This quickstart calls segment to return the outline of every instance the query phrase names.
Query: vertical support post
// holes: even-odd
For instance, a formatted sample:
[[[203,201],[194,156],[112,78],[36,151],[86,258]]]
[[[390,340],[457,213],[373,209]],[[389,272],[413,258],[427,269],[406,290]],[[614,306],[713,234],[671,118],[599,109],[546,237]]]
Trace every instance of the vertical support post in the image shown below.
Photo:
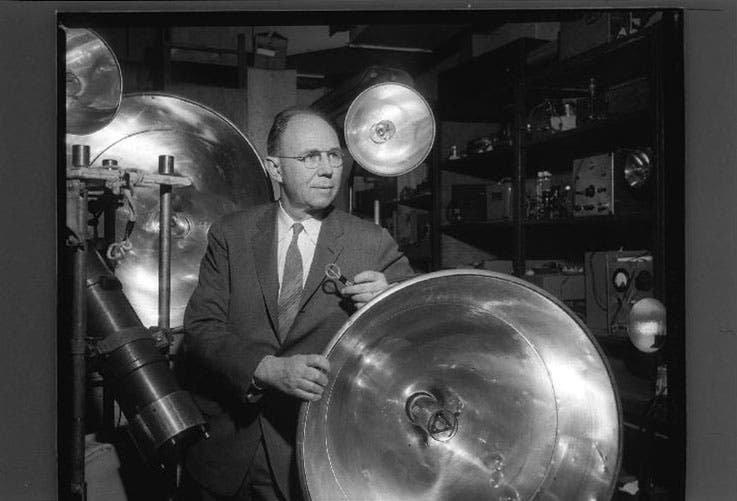
[[[375,224],[380,226],[381,224],[380,209],[380,200],[376,199],[373,204],[373,212],[374,222]]]
[[[162,329],[168,329],[170,325],[171,272],[171,239],[172,213],[172,185],[162,185],[160,187],[159,250],[158,283],[158,327]],[[180,463],[176,463],[167,473],[171,491],[167,497],[168,501],[173,500],[180,484],[181,479],[182,467]],[[170,155],[160,155],[158,159],[158,174],[170,175],[174,174],[174,157]],[[162,462],[162,467],[166,467]],[[172,364],[170,361],[170,369]]]
[[[86,257],[87,193],[85,183],[78,181],[72,181],[78,194],[77,207],[77,223],[79,235],[73,266],[73,318],[72,337],[70,341],[70,348],[72,360],[73,401],[72,420],[73,433],[71,449],[72,461],[71,488],[72,498],[81,501],[86,500],[86,486],[84,469],[85,463],[85,401],[86,379],[86,333],[87,329],[85,288],[86,282]]]
[[[684,160],[683,45],[683,20],[681,11],[664,12],[662,21],[653,36],[651,58],[653,62],[652,91],[654,97],[654,136],[656,197],[653,266],[655,281],[655,295],[666,306],[667,342],[662,352],[667,368],[667,408],[669,419],[668,467],[669,493],[677,496],[683,492],[686,466],[685,444],[686,424],[685,387],[686,383],[685,364],[685,259],[683,253],[685,242],[684,220],[685,216]]]
[[[162,48],[163,52],[162,67],[162,76],[163,90],[168,89],[171,85],[171,79],[172,75],[171,66],[171,34],[169,28],[162,28]]]
[[[238,88],[245,88],[247,85],[247,55],[245,34],[241,33],[237,35],[237,84]]]
[[[431,267],[430,271],[435,271],[440,269],[442,264],[442,236],[441,232],[442,206],[442,170],[443,154],[441,146],[442,142],[442,123],[438,120],[437,125],[436,145],[433,150],[433,159],[429,171],[432,201],[431,205],[432,211],[430,233],[431,261]]]
[[[168,28],[164,27],[157,28],[157,33],[153,50],[153,61],[154,65],[153,72],[152,84],[155,90],[163,91],[170,87],[171,83],[171,49],[170,32]]]
[[[72,330],[70,344],[72,379],[72,421],[70,494],[75,501],[86,501],[85,462],[85,406],[86,384],[86,336],[87,332],[86,299],[86,273],[88,205],[86,184],[78,180],[71,180],[72,192],[76,198],[74,206],[76,210],[74,223],[77,235],[73,265],[72,304]],[[76,167],[87,167],[90,163],[90,146],[72,145],[72,164]]]
[[[513,238],[514,242],[513,253],[513,273],[517,276],[523,276],[525,272],[525,265],[524,224],[523,203],[525,191],[526,158],[525,139],[525,121],[526,117],[525,106],[525,76],[524,72],[525,60],[525,51],[524,40],[518,42],[519,54],[515,61],[514,82],[514,117],[513,126],[514,130],[513,163],[513,179],[512,192],[513,202],[512,206],[513,214]]]
[[[171,185],[160,185],[160,213],[158,285],[158,328],[170,328],[171,268],[171,234],[172,204],[171,197],[172,189]],[[174,157],[169,155],[160,155],[158,168],[159,174],[172,175],[174,170]]]
[[[103,218],[105,248],[116,241],[116,218],[117,198],[110,190],[105,190],[102,198],[104,211]],[[112,390],[109,386],[102,384],[102,432],[103,440],[110,440],[113,435],[115,427],[115,402]],[[117,166],[117,161],[112,159],[102,159],[102,166],[105,168],[113,168]],[[106,264],[113,270],[115,266],[114,261],[110,259],[106,259]],[[129,30],[126,28],[126,39],[129,35]]]

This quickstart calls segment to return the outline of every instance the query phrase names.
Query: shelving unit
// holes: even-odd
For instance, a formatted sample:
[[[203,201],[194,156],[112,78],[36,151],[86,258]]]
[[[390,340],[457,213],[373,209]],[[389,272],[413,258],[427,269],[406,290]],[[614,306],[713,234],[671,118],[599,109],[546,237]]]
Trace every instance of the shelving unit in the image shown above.
[[[667,459],[661,470],[673,492],[679,492],[679,477],[684,466],[683,358],[683,224],[682,213],[683,173],[682,54],[682,27],[677,13],[669,12],[659,22],[635,34],[598,47],[574,57],[541,66],[527,64],[528,53],[539,46],[539,40],[519,39],[439,75],[439,121],[512,123],[511,145],[494,146],[494,150],[449,161],[446,151],[436,157],[433,190],[438,196],[434,203],[433,263],[436,269],[443,267],[443,236],[451,237],[513,263],[514,275],[523,276],[531,260],[559,260],[583,263],[585,253],[622,249],[646,250],[653,256],[654,296],[664,303],[668,312],[668,348],[656,356],[639,354],[626,337],[604,336],[598,338],[613,368],[623,406],[624,422],[631,425],[625,432],[625,459],[636,456],[633,439],[637,426],[632,424],[648,409],[655,388],[656,366],[668,365],[668,420],[659,424],[660,451]],[[527,216],[525,209],[525,187],[538,171],[548,171],[557,176],[571,174],[574,159],[615,151],[619,148],[650,148],[652,165],[648,200],[643,210],[596,216],[538,219]],[[570,130],[542,134],[527,129],[531,107],[539,101],[585,95],[592,78],[599,93],[628,81],[646,85],[642,106],[607,114],[605,109],[579,110],[577,127]],[[449,201],[443,175],[453,173],[476,177],[479,183],[493,183],[509,177],[512,181],[512,212],[507,220],[448,222],[443,217]],[[570,175],[571,192],[575,191],[575,179]]]
[[[564,158],[571,159],[593,151],[604,151],[618,147],[631,147],[642,146],[642,137],[652,131],[653,121],[647,110],[616,116],[591,122],[585,122],[575,129],[551,134],[546,137],[540,137],[525,140],[527,160],[524,173],[531,175],[535,173],[534,165],[544,159],[549,160],[551,154],[561,156],[561,152],[565,152]],[[455,160],[442,160],[442,170],[495,180],[506,177],[511,177],[514,173],[513,159],[515,147],[502,145],[491,151]],[[560,163],[557,170],[570,169],[570,165]]]
[[[528,104],[544,88],[551,94],[557,88],[572,89],[593,74],[583,70],[605,72],[601,82],[615,83],[609,65],[602,64],[601,58],[637,57],[635,66],[652,82],[659,65],[648,66],[641,62],[652,55],[651,39],[654,31],[650,29],[632,37],[551,67],[532,69],[526,67],[525,54],[535,44],[526,39],[519,40],[489,53],[466,65],[457,73],[451,69],[439,78],[455,94],[441,95],[441,109],[455,110],[449,117],[456,120],[467,99],[492,99],[487,91],[475,96],[473,90],[481,88],[478,77],[468,89],[459,88],[458,79],[467,79],[472,64],[484,65],[483,73],[494,82],[503,82],[507,87],[497,85],[496,105],[480,106],[466,121],[499,119],[498,109],[511,109],[505,118],[516,123],[513,144],[500,146],[491,151],[456,160],[441,160],[435,188],[439,193],[442,188],[442,171],[455,172],[488,180],[513,179],[515,213],[509,222],[495,222],[454,225],[448,224],[439,225],[440,232],[492,251],[500,251],[496,247],[509,236],[510,227],[517,248],[494,253],[512,256],[518,276],[524,272],[526,260],[540,254],[537,233],[564,232],[570,236],[579,230],[598,233],[587,242],[574,242],[577,251],[624,247],[642,247],[650,249],[659,244],[650,238],[656,207],[651,207],[647,214],[619,215],[541,220],[529,220],[525,217],[522,202],[525,179],[533,177],[537,171],[546,170],[554,174],[570,172],[573,159],[622,148],[648,147],[658,142],[659,124],[653,107],[579,122],[574,130],[534,135],[525,131]],[[569,248],[558,244],[558,253],[565,257],[571,253]],[[496,67],[501,75],[489,75],[487,67]],[[623,76],[630,78],[639,75],[628,70]],[[509,54],[517,54],[519,59],[515,65]],[[516,95],[514,103],[504,102]],[[488,111],[486,115],[479,115],[479,109]],[[557,249],[548,245],[548,252]],[[456,102],[455,95],[464,96]],[[499,56],[500,63],[492,62]],[[441,252],[438,244],[434,250]]]

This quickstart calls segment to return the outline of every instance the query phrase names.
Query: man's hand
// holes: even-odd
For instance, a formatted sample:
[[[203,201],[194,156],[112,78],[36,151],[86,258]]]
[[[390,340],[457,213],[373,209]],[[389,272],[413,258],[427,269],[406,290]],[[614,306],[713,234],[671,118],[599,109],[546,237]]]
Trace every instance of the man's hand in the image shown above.
[[[287,357],[277,357],[269,355],[263,358],[255,370],[254,375],[256,382],[276,389],[282,392],[307,401],[316,401],[320,399],[328,382],[327,374],[331,371],[328,359],[324,355],[311,354],[309,355],[295,355]]]
[[[355,276],[353,280],[353,284],[342,289],[341,294],[346,297],[350,298],[358,310],[362,307],[374,297],[389,287],[389,286],[383,273],[375,271],[363,271]]]

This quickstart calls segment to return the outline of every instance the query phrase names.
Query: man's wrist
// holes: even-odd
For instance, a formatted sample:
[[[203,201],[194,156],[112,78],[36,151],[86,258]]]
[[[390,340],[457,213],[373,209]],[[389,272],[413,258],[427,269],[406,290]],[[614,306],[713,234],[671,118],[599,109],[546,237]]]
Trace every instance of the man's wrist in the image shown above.
[[[259,362],[251,378],[245,394],[245,400],[251,403],[256,403],[267,389],[267,385],[257,374],[264,372],[264,361],[269,355]]]
[[[264,391],[268,385],[265,382],[263,378],[264,374],[267,370],[267,366],[270,362],[269,358],[274,358],[274,355],[266,355],[259,363],[254,371],[251,381],[251,386],[255,389],[259,391]]]

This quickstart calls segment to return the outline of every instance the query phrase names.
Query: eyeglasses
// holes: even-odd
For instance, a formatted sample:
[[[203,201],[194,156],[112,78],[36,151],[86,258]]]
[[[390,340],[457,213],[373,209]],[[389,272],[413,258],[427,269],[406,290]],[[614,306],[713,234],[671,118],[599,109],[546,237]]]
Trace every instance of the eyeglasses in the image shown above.
[[[301,162],[309,169],[315,169],[319,166],[322,159],[322,153],[326,154],[329,165],[333,168],[341,167],[343,163],[343,152],[339,149],[332,149],[330,150],[312,150],[307,152],[303,155],[297,156],[277,156],[280,158],[294,159]]]

